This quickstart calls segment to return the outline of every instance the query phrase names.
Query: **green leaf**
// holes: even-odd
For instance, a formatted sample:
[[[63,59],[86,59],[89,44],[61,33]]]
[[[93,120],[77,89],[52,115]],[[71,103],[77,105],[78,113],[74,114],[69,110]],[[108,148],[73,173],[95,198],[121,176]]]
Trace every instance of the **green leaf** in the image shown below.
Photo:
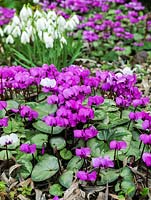
[[[34,168],[31,175],[32,180],[36,182],[43,181],[50,178],[51,177],[55,174],[56,174],[59,169],[58,161],[56,157],[47,155],[44,155],[42,158],[37,164]]]
[[[84,160],[78,157],[74,156],[69,162],[67,166],[67,170],[77,171],[78,170],[81,168],[84,162]]]
[[[13,100],[8,100],[7,103],[7,110],[9,110],[13,108],[17,109],[19,105],[18,102],[17,102]]]
[[[28,160],[20,160],[22,159],[18,160],[18,164],[21,164],[22,165],[19,170],[19,172],[22,178],[26,179],[31,173],[33,167],[31,162]]]
[[[105,145],[104,141],[100,141],[96,139],[98,138],[93,138],[89,140],[88,139],[87,145],[90,149],[91,147],[91,153],[92,157],[97,157],[101,156],[101,154],[105,149],[106,151],[106,143]]]
[[[94,120],[98,121],[103,120],[106,116],[106,112],[102,110],[95,110],[95,116]]]
[[[119,170],[111,169],[106,170],[108,171],[104,170],[101,170],[100,174],[101,178],[101,180],[96,183],[99,185],[104,185],[108,183],[110,183],[118,179],[119,175]]]
[[[123,182],[122,180],[121,187],[121,188],[124,192],[126,194],[130,197],[133,197],[135,193],[136,188],[134,182],[133,181],[125,180]]]
[[[63,195],[63,191],[61,185],[59,184],[54,184],[50,186],[49,193],[54,196],[62,196]]]
[[[4,133],[10,134],[8,133],[22,132],[24,131],[24,127],[22,126],[24,126],[22,122],[16,121],[15,119],[11,118],[12,119],[8,121],[8,126],[3,128]]]
[[[39,114],[39,118],[42,119],[43,117],[53,113],[55,113],[56,109],[57,111],[57,106],[55,104],[51,105],[50,105],[45,102],[41,102],[43,103],[39,103],[35,108],[32,108],[37,111]]]
[[[66,188],[69,188],[71,186],[73,178],[73,171],[68,171],[64,172],[59,178],[59,181],[62,186]]]
[[[48,136],[45,134],[37,134],[31,138],[31,143],[37,144],[36,145],[36,147],[40,149],[42,148],[43,144],[44,143],[48,141]]]
[[[0,160],[7,160],[6,150],[1,150],[0,153]],[[12,156],[11,151],[8,151],[8,158],[10,159]]]
[[[71,151],[66,149],[65,147],[64,150],[63,148],[60,152],[60,156],[65,160],[68,160],[72,158],[72,152]]]
[[[134,36],[134,40],[139,41],[143,39],[143,35],[139,34],[140,33],[135,33]]]
[[[132,181],[133,179],[132,172],[131,171],[128,167],[124,167],[121,172],[120,175],[122,177],[124,178],[122,179],[129,181],[127,180]]]
[[[39,120],[40,121],[35,122],[32,124],[34,128],[35,128],[40,131],[46,133],[51,134],[51,133],[52,127],[45,124],[43,121]],[[53,135],[61,133],[64,129],[65,128],[59,127],[55,126],[57,127],[53,127],[53,133],[52,134],[55,134]]]
[[[66,144],[65,140],[61,137],[54,137],[50,139],[50,144],[52,148],[57,148],[57,150],[59,150],[63,149],[66,145]]]

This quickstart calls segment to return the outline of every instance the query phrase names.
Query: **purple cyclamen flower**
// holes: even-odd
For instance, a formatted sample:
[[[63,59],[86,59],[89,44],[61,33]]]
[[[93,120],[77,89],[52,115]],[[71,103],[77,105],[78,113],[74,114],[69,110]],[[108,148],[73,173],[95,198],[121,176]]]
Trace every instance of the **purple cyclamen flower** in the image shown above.
[[[5,117],[1,119],[0,120],[0,127],[7,127],[8,125],[8,119],[9,118]]]
[[[7,102],[5,101],[0,101],[0,110],[2,110],[6,108],[7,106]]]
[[[151,166],[151,153],[149,153],[145,152],[145,154],[144,152],[142,158],[146,165],[149,167]]]
[[[95,96],[91,97],[91,95],[88,99],[88,105],[90,106],[95,105],[99,105],[103,103],[104,102],[104,98],[101,96]]]
[[[145,130],[149,128],[150,126],[150,121],[148,120],[144,120],[142,124],[142,128]]]
[[[114,167],[114,162],[107,156],[104,157],[92,158],[92,164],[94,168],[103,168]]]
[[[110,148],[111,150],[115,149],[118,150],[125,149],[127,147],[127,143],[124,141],[118,141],[114,140],[110,142]]]
[[[86,157],[90,156],[91,152],[91,149],[87,147],[86,148],[82,147],[79,149],[77,147],[76,152],[76,156],[78,156],[82,158],[86,158]]]
[[[151,135],[143,134],[141,134],[139,138],[144,144],[151,144]]]
[[[80,138],[86,140],[87,140],[94,137],[98,134],[98,130],[96,129],[94,129],[96,128],[92,126],[88,128],[83,130],[74,130],[74,137],[76,138]]]
[[[96,171],[90,173],[83,171],[78,171],[76,175],[78,179],[79,179],[83,181],[95,181],[97,177],[97,175]]]
[[[59,200],[59,198],[60,197],[56,196],[52,199],[55,200]]]
[[[22,144],[20,147],[20,151],[21,151],[28,154],[34,154],[36,150],[36,144],[30,144],[32,145],[28,144]]]

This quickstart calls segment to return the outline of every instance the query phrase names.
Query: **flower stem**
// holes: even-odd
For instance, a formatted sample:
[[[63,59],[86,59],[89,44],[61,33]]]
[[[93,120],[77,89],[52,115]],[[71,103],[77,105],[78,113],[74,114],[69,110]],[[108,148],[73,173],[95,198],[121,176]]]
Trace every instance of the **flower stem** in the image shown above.
[[[7,168],[8,166],[9,158],[8,153],[8,149],[6,144],[6,151],[7,163]]]

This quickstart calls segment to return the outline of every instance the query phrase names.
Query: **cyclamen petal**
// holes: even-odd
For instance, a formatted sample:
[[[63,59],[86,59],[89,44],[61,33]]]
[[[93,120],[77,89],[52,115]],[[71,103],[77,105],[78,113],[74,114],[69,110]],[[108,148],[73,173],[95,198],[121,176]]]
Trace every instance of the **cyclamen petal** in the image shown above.
[[[145,152],[145,154],[144,152],[142,158],[146,165],[149,167],[151,166],[151,153],[149,153]]]
[[[31,144],[33,145],[27,144],[22,144],[20,147],[20,151],[21,151],[28,154],[29,153],[30,154],[34,154],[36,150],[36,144]]]
[[[6,108],[7,106],[7,102],[5,101],[0,101],[0,110],[2,110]]]
[[[76,149],[76,156],[78,156],[82,158],[86,158],[86,157],[90,156],[91,152],[91,149],[87,147],[83,148],[85,147],[81,147],[80,149]]]

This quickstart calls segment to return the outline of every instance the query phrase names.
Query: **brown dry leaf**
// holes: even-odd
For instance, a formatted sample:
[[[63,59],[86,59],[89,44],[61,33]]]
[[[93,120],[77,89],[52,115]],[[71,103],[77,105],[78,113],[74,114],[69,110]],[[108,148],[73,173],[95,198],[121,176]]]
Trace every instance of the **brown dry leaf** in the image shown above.
[[[109,194],[109,197],[110,195],[113,199],[118,200],[119,200],[118,196],[114,194]]]
[[[82,195],[82,191],[79,189],[78,185],[78,182],[76,182],[74,181],[72,185],[71,184],[70,188],[65,191],[63,199],[68,200],[83,200],[86,198],[82,196],[85,196],[84,191]]]
[[[36,200],[46,200],[46,198],[45,194],[42,194],[42,191],[38,189],[35,189],[36,196]]]
[[[4,181],[8,186],[9,184],[9,180],[6,175],[4,171],[1,176],[1,180]]]
[[[18,183],[18,181],[15,182],[14,182],[9,186],[9,190],[10,190],[15,187]]]
[[[31,199],[24,197],[21,193],[19,196],[18,194],[18,199],[23,200],[29,200]]]
[[[19,188],[19,186],[24,187],[29,185],[33,182],[31,178],[28,178],[28,179],[19,183],[18,186]]]
[[[10,177],[13,171],[21,166],[20,164],[14,164],[16,165],[11,166],[9,170],[9,175]]]
[[[101,192],[99,192],[99,194],[96,200],[105,200],[105,193]]]
[[[149,85],[149,77],[147,76],[145,76],[142,81],[143,91],[144,89],[144,94],[145,96],[149,95],[150,86]]]

